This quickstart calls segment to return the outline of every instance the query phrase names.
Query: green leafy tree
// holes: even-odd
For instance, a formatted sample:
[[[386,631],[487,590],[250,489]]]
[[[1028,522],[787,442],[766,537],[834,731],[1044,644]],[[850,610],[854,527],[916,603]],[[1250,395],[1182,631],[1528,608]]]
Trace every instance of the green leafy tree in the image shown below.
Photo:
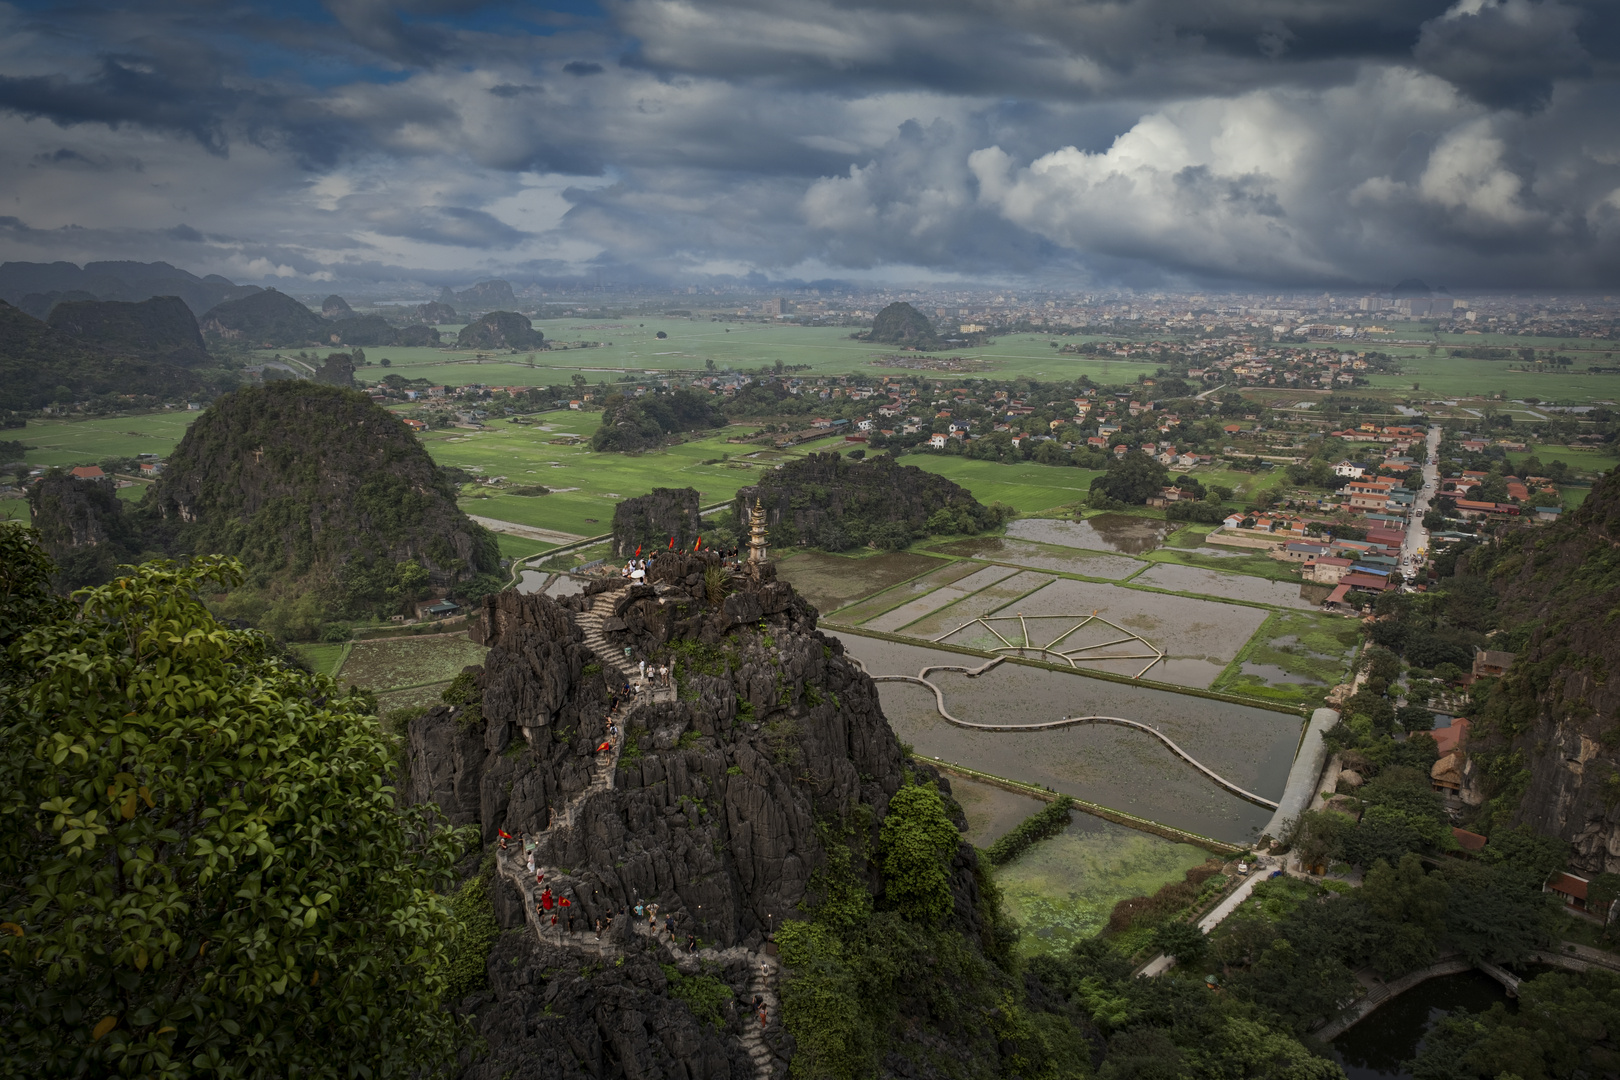
[[[7,937],[0,968],[0,1058],[29,1076],[323,1077],[428,1075],[449,1064],[459,1040],[457,1021],[442,1006],[460,925],[436,890],[447,884],[458,841],[420,808],[401,808],[390,785],[392,755],[377,725],[327,680],[285,665],[262,634],[227,629],[197,599],[241,582],[234,561],[204,557],[185,567],[155,562],[78,595],[68,619],[42,611],[11,651],[22,672],[0,705],[0,925]]]
[[[1143,453],[1127,453],[1110,462],[1104,475],[1093,480],[1091,486],[1093,492],[1102,491],[1108,498],[1124,503],[1140,505],[1166,485],[1168,478],[1168,468]]]
[[[931,784],[912,784],[901,788],[891,799],[881,830],[880,843],[886,894],[890,904],[908,918],[921,923],[936,923],[952,910],[952,900],[946,868],[960,841],[960,833],[947,815],[938,790]]]

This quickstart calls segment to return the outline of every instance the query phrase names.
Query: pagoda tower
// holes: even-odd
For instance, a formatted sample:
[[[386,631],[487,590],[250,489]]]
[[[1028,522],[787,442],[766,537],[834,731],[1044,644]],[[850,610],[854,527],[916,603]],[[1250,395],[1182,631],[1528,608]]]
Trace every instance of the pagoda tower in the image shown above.
[[[752,563],[763,563],[769,559],[768,551],[766,514],[758,497],[751,513],[750,522],[749,561]]]

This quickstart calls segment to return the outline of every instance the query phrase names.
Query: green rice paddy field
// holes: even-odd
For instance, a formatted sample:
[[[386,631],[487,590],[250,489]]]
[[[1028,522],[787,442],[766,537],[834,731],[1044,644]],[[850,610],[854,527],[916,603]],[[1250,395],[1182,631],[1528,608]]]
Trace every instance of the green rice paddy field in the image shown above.
[[[392,373],[457,384],[546,385],[565,383],[574,371],[583,371],[590,380],[615,379],[625,373],[702,370],[709,359],[720,369],[750,370],[777,362],[807,368],[812,375],[854,372],[901,375],[908,370],[882,361],[894,348],[851,340],[851,328],[742,323],[727,324],[678,318],[642,317],[599,323],[564,320],[538,320],[533,323],[552,343],[601,342],[598,347],[539,351],[530,362],[527,353],[478,356],[441,348],[382,348],[366,351],[373,362],[388,357]],[[1077,344],[1094,338],[1023,333],[1008,335],[982,347],[940,351],[938,355],[978,360],[953,374],[991,374],[1071,380],[1083,374],[1103,383],[1127,383],[1157,367],[1157,361],[1060,356],[1052,343]],[[387,373],[371,365],[360,376],[371,382]],[[262,359],[273,357],[277,350],[265,350]],[[663,341],[655,337],[659,330],[669,335]],[[954,372],[930,372],[948,377]]]

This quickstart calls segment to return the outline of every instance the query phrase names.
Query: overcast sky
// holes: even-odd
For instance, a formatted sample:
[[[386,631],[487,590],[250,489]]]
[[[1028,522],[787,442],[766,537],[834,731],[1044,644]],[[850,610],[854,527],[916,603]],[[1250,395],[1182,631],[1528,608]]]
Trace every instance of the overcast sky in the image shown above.
[[[699,284],[716,274],[882,281],[1024,281],[1057,285],[1357,287],[1417,276],[1447,288],[1620,289],[1620,4],[1613,0],[892,0],[570,0],[557,4],[360,0],[144,0],[0,3],[0,200],[0,260],[158,259],[244,281],[450,281],[579,273]]]

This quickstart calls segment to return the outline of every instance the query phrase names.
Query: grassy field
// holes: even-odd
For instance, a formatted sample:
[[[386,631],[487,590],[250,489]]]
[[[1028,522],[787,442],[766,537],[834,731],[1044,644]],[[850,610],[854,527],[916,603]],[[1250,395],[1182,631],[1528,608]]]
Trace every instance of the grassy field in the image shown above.
[[[345,654],[347,646],[343,644],[309,643],[290,646],[296,654],[308,664],[318,674],[335,675],[339,664]]]
[[[1213,690],[1316,708],[1323,703],[1327,691],[1344,678],[1359,635],[1356,622],[1342,617],[1306,612],[1278,612],[1271,615],[1212,686]]]
[[[1005,465],[995,462],[935,454],[910,454],[901,459],[904,464],[913,465],[946,477],[970,490],[981,503],[1005,502],[1024,514],[1038,513],[1083,500],[1089,492],[1089,484],[1100,472],[1061,466],[1044,466],[1029,462]]]
[[[1370,386],[1400,390],[1409,393],[1414,382],[1420,387],[1415,396],[1465,398],[1502,393],[1508,398],[1538,397],[1552,404],[1586,404],[1598,400],[1620,400],[1620,375],[1587,373],[1573,370],[1569,373],[1509,371],[1508,362],[1457,358],[1445,355],[1443,351],[1433,356],[1422,354],[1402,358],[1399,375],[1370,375]],[[1514,338],[1515,347],[1527,347],[1531,339]]]
[[[854,328],[804,327],[791,324],[723,323],[681,318],[638,317],[593,324],[576,319],[534,321],[552,343],[600,342],[600,347],[543,350],[534,354],[484,355],[434,348],[394,348],[367,350],[370,360],[390,359],[387,371],[375,363],[358,373],[365,381],[377,381],[390,372],[452,384],[549,385],[566,383],[576,370],[595,382],[599,377],[615,380],[624,374],[701,370],[711,359],[718,369],[750,370],[776,362],[807,367],[810,374],[850,373],[901,374],[907,371],[881,361],[894,348],[851,340]],[[969,358],[980,361],[958,374],[979,373],[1069,380],[1084,374],[1104,384],[1130,384],[1138,374],[1154,371],[1157,361],[1060,356],[1052,342],[1073,344],[1096,339],[1023,333],[1006,335],[985,346],[941,351],[936,355]],[[269,359],[277,350],[266,350],[260,358]],[[661,330],[668,335],[663,341],[654,336]]]
[[[502,558],[525,559],[552,549],[558,545],[511,535],[498,533],[496,538]]]
[[[50,420],[30,419],[23,431],[6,434],[34,448],[26,452],[25,460],[32,465],[49,467],[96,463],[108,457],[133,457],[144,452],[167,456],[200,413],[170,411],[161,413],[90,420]]]
[[[482,663],[487,650],[458,633],[430,637],[389,639],[356,642],[348,658],[338,673],[339,681],[345,685],[352,684],[380,692],[447,682],[460,673],[464,666]]]
[[[5,498],[0,500],[0,520],[14,520],[26,523],[30,522],[30,514],[27,500],[22,498]]]
[[[1277,560],[1257,551],[1253,554],[1211,555],[1193,551],[1162,547],[1137,557],[1153,562],[1175,563],[1205,569],[1264,578],[1275,581],[1297,583],[1300,579],[1295,565]],[[1236,553],[1244,549],[1231,548]]]
[[[609,531],[615,504],[621,499],[641,495],[657,487],[696,487],[703,505],[728,500],[738,488],[752,483],[767,463],[736,460],[760,448],[727,443],[722,435],[638,455],[593,452],[585,446],[556,445],[549,441],[563,434],[590,434],[599,422],[599,413],[548,414],[546,425],[521,425],[497,420],[486,431],[437,431],[424,434],[423,442],[437,463],[481,472],[486,477],[505,476],[513,485],[536,484],[552,488],[553,494],[534,497],[498,494],[498,487],[472,493],[460,502],[468,513],[587,537]],[[770,462],[782,459],[772,453]]]
[[[1531,456],[1536,456],[1544,465],[1553,461],[1563,461],[1574,471],[1594,474],[1608,471],[1620,463],[1620,455],[1610,452],[1551,444],[1532,445],[1528,452],[1510,452],[1507,456],[1516,466]]]

